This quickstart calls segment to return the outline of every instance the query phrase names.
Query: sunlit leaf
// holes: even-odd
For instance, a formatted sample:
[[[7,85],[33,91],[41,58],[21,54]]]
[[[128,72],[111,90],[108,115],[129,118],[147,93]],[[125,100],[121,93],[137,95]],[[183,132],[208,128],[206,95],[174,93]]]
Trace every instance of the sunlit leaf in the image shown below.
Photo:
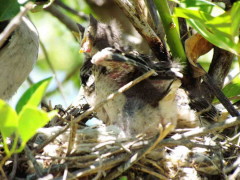
[[[51,77],[40,81],[29,88],[22,96],[18,102],[16,106],[16,111],[19,113],[23,107],[23,106],[27,104],[35,106],[38,106],[46,90],[46,89],[52,78]]]
[[[231,11],[227,12],[224,13],[216,17],[214,17],[207,13],[199,10],[195,10],[184,8],[175,8],[175,15],[179,17],[186,18],[188,23],[203,36],[203,37],[216,46],[231,52],[239,56],[240,52],[240,45],[238,35],[239,37],[239,28],[240,24],[239,17],[235,19],[233,16],[239,16],[240,12],[240,5],[239,7],[240,2],[236,3],[235,3]]]
[[[122,176],[118,178],[120,179],[118,180],[128,180],[127,176]]]
[[[233,37],[235,43],[239,42],[239,38],[240,22],[240,0],[239,2],[235,2],[231,10],[230,15],[232,20],[231,24],[232,26],[231,30],[233,31],[231,33]]]
[[[14,132],[16,132],[18,124],[18,117],[16,112],[4,101],[0,99],[0,130],[2,135],[4,139],[11,136]]]
[[[224,93],[228,98],[238,96],[236,95],[240,95],[240,77],[235,77],[237,78],[234,78],[232,82],[223,88],[223,91]]]
[[[23,146],[34,134],[35,134],[37,130],[47,124],[52,117],[56,115],[56,111],[54,111],[50,113],[40,110],[36,107],[28,105],[25,105],[19,115],[19,134],[21,138]]]
[[[184,8],[175,8],[174,15],[180,17],[187,19],[191,19],[203,21],[204,23],[204,21],[208,21],[212,19],[213,19],[213,17],[207,13],[203,12],[204,11],[195,10]]]
[[[240,53],[239,51],[240,49],[238,48],[239,46],[239,44],[234,44],[234,42],[226,36],[222,36],[222,34],[217,32],[213,33],[208,30],[205,26],[204,23],[197,22],[192,20],[187,20],[187,22],[203,36],[203,37],[216,46],[226,50],[233,53],[237,55],[238,54]]]
[[[206,13],[212,16],[217,16],[223,14],[225,12],[222,8],[211,2],[206,0],[171,0],[179,4],[181,8],[186,8],[194,10],[198,10]]]
[[[206,22],[206,27],[207,27],[215,33],[215,32],[222,33],[223,36],[228,36],[228,38],[231,38],[232,36],[231,28],[232,20],[230,15],[231,14],[227,12],[217,17],[211,19],[207,21]]]

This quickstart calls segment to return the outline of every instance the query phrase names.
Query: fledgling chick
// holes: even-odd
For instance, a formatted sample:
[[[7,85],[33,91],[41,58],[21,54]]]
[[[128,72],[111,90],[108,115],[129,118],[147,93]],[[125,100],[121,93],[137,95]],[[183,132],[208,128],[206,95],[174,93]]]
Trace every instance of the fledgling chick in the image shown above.
[[[98,52],[103,49],[107,47],[111,47],[118,50],[122,49],[120,44],[121,44],[120,32],[116,30],[116,29],[109,25],[107,25],[97,21],[91,14],[90,17],[89,22],[90,20],[89,27],[85,28],[79,24],[77,24],[79,28],[80,34],[80,48],[81,46],[80,52],[84,52],[85,56],[85,60],[80,72],[80,75],[81,81],[83,85],[83,89],[86,99],[90,99],[92,93],[95,89],[93,71],[92,73],[93,65],[91,62],[91,58]]]
[[[97,112],[98,117],[103,120],[107,124],[114,124],[124,131],[126,136],[133,136],[142,133],[151,136],[156,135],[159,131],[159,127],[160,123],[164,127],[169,123],[175,126],[177,122],[177,105],[175,100],[176,92],[181,84],[177,76],[181,76],[180,69],[178,66],[174,67],[174,65],[169,62],[161,62],[154,66],[147,63],[150,60],[146,57],[137,56],[130,54],[124,54],[111,48],[106,48],[94,55],[91,61],[94,64],[93,69],[93,74],[95,78],[95,90],[91,100],[89,102],[92,107],[103,100],[110,94],[117,91],[122,86],[135,79],[150,69],[154,68],[158,75],[154,76],[142,81],[139,83],[115,98],[106,104],[100,109]]]
[[[12,97],[19,87],[24,81],[27,77],[31,71],[37,59],[38,53],[39,43],[39,39],[37,31],[33,24],[24,16],[20,25],[16,29],[4,45],[0,49],[0,99],[6,100]],[[5,28],[8,23],[6,22],[0,22],[1,32]]]
[[[163,127],[167,124],[170,123],[175,126],[177,121],[177,105],[175,99],[176,92],[181,84],[178,78],[182,76],[179,66],[170,62],[160,62],[153,64],[151,59],[148,56],[140,54],[136,51],[128,52],[123,51],[121,47],[119,35],[114,31],[112,27],[104,24],[100,23],[91,16],[90,19],[90,25],[85,29],[80,25],[80,30],[83,34],[80,51],[85,52],[86,56],[86,59],[81,70],[81,75],[82,85],[87,102],[92,106],[96,105],[112,93],[116,92],[119,88],[140,76],[151,69],[154,69],[158,74],[149,78],[141,82],[115,98],[97,110],[97,116],[108,125],[115,125],[124,131],[126,136],[133,136],[142,133],[151,136],[156,135],[159,131],[159,127],[160,123]]]

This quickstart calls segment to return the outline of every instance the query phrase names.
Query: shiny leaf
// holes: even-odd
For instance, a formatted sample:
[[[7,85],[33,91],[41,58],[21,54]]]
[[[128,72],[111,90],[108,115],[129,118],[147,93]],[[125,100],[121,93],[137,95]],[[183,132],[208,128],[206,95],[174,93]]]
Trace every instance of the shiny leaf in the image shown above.
[[[52,78],[51,77],[40,81],[29,88],[22,96],[18,102],[16,106],[16,111],[19,113],[23,107],[23,106],[27,104],[29,105],[38,106],[46,90],[46,89]]]

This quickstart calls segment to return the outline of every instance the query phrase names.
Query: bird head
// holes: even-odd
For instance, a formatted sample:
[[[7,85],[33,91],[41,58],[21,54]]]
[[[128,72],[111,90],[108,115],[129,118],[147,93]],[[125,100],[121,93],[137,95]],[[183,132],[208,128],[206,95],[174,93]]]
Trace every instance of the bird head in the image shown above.
[[[79,30],[82,38],[80,45],[80,52],[88,54],[91,57],[99,51],[107,47],[112,47],[118,49],[119,49],[120,45],[119,44],[119,35],[118,33],[112,26],[104,24],[99,22],[91,15],[90,16],[90,22],[88,27],[84,28],[83,26],[79,25],[78,24]]]

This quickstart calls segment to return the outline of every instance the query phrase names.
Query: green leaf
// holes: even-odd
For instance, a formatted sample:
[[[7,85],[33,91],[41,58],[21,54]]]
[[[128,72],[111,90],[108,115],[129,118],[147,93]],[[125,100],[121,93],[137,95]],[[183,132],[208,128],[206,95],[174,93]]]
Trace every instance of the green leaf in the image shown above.
[[[177,58],[184,62],[186,61],[186,56],[178,31],[173,21],[173,17],[169,8],[167,0],[163,0],[159,1],[160,0],[154,0],[154,2],[156,6],[156,8],[161,18],[164,30],[166,33],[166,39],[173,57],[176,58]]]
[[[223,88],[223,92],[228,98],[238,96],[236,95],[240,95],[240,77],[235,77],[237,78],[234,78],[232,82]]]
[[[204,11],[195,10],[184,8],[175,8],[174,15],[180,17],[187,19],[191,19],[203,21],[204,23],[204,21],[208,21],[212,19],[213,19],[213,17],[207,13],[203,12]]]
[[[20,10],[20,6],[18,2],[16,1],[18,0],[0,0],[0,21],[8,20],[14,17]]]
[[[127,176],[122,176],[118,178],[120,179],[118,180],[128,180]]]
[[[236,44],[239,40],[239,36],[240,22],[240,0],[239,2],[235,2],[231,10],[230,14],[232,22],[231,21],[232,29],[231,27],[232,32],[231,32],[233,36],[234,41]]]
[[[55,116],[57,112],[55,111],[48,113],[42,110],[40,110],[36,107],[29,105],[25,105],[19,115],[19,134],[22,140],[22,144],[21,147],[25,146],[25,145],[30,138],[35,134],[37,130],[45,125]]]
[[[22,96],[18,102],[16,106],[16,110],[18,114],[19,113],[23,107],[23,106],[27,104],[29,105],[38,106],[46,90],[46,89],[52,78],[53,77],[50,77],[40,81],[29,88]]]
[[[0,99],[0,132],[2,136],[4,150],[7,156],[10,157],[12,153],[12,149],[14,151],[16,147],[18,140],[18,117],[16,112],[4,101]],[[11,149],[10,151],[9,148],[7,144],[7,138],[11,137],[14,133],[15,136],[15,140],[14,138]]]
[[[172,0],[175,2],[179,4],[181,8],[186,8],[194,10],[198,10],[206,13],[212,16],[217,16],[224,13],[225,12],[222,8],[211,2],[204,0]]]
[[[13,133],[17,131],[18,121],[18,117],[16,112],[4,101],[0,99],[0,129],[3,139],[7,139],[6,138],[11,136]]]
[[[188,23],[202,35],[203,37],[216,46],[231,52],[237,55],[240,55],[239,29],[240,25],[240,17],[238,17],[240,13],[240,2],[234,3],[233,7],[230,12],[226,12],[218,16],[214,17],[209,13],[201,11],[202,10],[195,10],[184,8],[175,8],[175,15],[179,17],[186,18]],[[234,18],[235,15],[238,18]]]
[[[205,24],[200,21],[188,20],[186,21],[203,36],[203,37],[216,46],[231,52],[235,54],[238,54],[239,49],[236,44],[227,37],[225,36],[223,36],[217,32],[213,33],[208,30],[205,26]]]
[[[206,27],[208,27],[211,31],[212,29],[213,33],[219,33],[218,35],[222,34],[222,36],[229,36],[227,37],[231,39],[232,37],[231,27],[232,21],[230,14],[227,12],[217,17],[211,19],[206,22]]]

